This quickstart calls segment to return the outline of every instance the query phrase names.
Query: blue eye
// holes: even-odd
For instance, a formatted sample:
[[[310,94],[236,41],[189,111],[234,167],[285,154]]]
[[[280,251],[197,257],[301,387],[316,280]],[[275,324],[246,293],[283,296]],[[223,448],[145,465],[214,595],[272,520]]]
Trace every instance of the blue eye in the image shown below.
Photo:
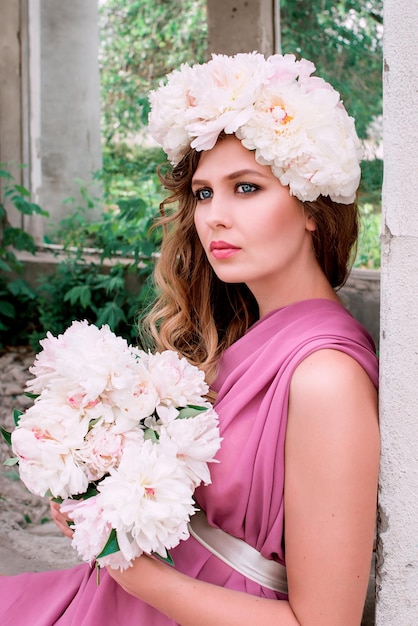
[[[211,190],[207,188],[197,189],[194,195],[198,201],[202,201],[211,198],[212,194]]]
[[[258,190],[259,188],[258,186],[250,183],[240,183],[236,186],[236,190],[240,193],[247,194],[247,193],[251,193]]]

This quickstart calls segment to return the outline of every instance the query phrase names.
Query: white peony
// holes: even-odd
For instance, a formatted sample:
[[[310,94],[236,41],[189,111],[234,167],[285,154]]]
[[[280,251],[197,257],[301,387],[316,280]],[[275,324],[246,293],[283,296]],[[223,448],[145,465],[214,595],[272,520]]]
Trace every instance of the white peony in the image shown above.
[[[110,475],[100,483],[98,501],[103,511],[103,517],[116,531],[118,536],[122,533],[129,533],[141,550],[147,553],[156,552],[162,556],[166,556],[166,551],[188,537],[187,523],[194,510],[192,497],[194,489],[184,470],[182,465],[174,455],[166,454],[163,446],[146,440],[140,450],[131,445],[126,446],[117,470],[111,470]]]
[[[45,399],[41,396],[35,404],[29,408],[21,419],[19,425],[12,434],[12,449],[19,461],[19,467],[20,477],[30,491],[42,496],[49,492],[55,497],[63,497],[84,492],[88,484],[87,478],[73,454],[74,450],[81,446],[88,429],[88,423],[79,418],[77,412],[65,405],[54,404],[49,397]]]
[[[53,388],[55,395],[61,395],[74,408],[89,410],[94,408],[99,402],[109,405],[117,406],[121,414],[125,414],[133,424],[151,413],[155,407],[156,393],[147,371],[138,360],[133,357],[133,350],[123,338],[117,337],[106,325],[99,328],[84,321],[80,322],[75,321],[63,334],[56,338],[49,334],[41,343],[43,350],[37,355],[34,365],[29,371],[36,377],[27,383],[27,389],[33,393],[41,393],[44,389]]]
[[[181,460],[190,479],[196,488],[202,482],[207,485],[211,482],[208,462],[215,462],[214,458],[221,444],[221,439],[219,434],[217,413],[212,409],[199,412],[195,417],[175,420],[162,426],[160,434],[160,441],[163,446],[167,438],[175,445],[177,457]]]
[[[84,500],[78,500],[68,499],[63,502],[60,508],[61,512],[67,515],[74,522],[73,529],[72,546],[77,552],[82,560],[91,563],[96,560],[100,567],[110,566],[114,569],[126,570],[131,565],[133,560],[143,552],[133,539],[128,537],[127,533],[119,533],[117,537],[118,544],[120,549],[116,552],[97,558],[106,546],[112,531],[111,525],[104,520],[102,511],[96,495]]]
[[[160,353],[151,354],[142,353],[142,356],[157,390],[159,400],[156,409],[159,416],[164,422],[174,420],[178,413],[176,407],[184,407],[190,404],[197,405],[204,404],[203,396],[208,392],[208,387],[205,381],[203,372],[189,363],[184,357],[179,357],[174,351],[168,350]]]
[[[110,524],[103,519],[102,512],[99,505],[97,495],[84,500],[80,500],[68,499],[64,500],[60,507],[60,511],[74,521],[73,527],[74,531],[72,538],[72,545],[83,560],[91,563],[104,548],[108,540],[111,530]]]
[[[159,90],[150,93],[150,98],[153,113],[150,117],[150,124],[153,128],[153,134],[157,142],[164,145],[164,149],[172,162],[179,162],[189,146],[189,135],[185,128],[186,124],[186,111],[193,103],[189,90],[190,79],[193,74],[192,68],[184,64],[179,70],[173,70],[167,85],[160,84]]]
[[[84,469],[89,481],[95,481],[99,480],[109,473],[110,469],[118,466],[126,442],[135,443],[139,449],[143,441],[144,435],[142,429],[136,429],[130,432],[123,434],[119,433],[114,426],[99,422],[93,426],[86,436],[83,443],[76,452],[75,455],[80,465]]]

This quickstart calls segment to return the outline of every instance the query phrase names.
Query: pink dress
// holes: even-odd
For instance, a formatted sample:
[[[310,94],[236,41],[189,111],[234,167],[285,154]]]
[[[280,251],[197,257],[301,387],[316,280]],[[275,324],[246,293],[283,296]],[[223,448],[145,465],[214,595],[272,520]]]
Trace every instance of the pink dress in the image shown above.
[[[218,456],[220,463],[212,465],[212,485],[197,489],[196,496],[210,523],[244,540],[262,553],[264,557],[286,563],[283,548],[283,522],[284,452],[289,386],[293,371],[306,356],[319,349],[330,348],[345,352],[360,363],[376,386],[378,381],[377,362],[371,337],[345,309],[336,303],[319,299],[299,302],[273,312],[256,323],[243,337],[227,350],[222,359],[219,375],[214,386],[218,394],[216,405],[224,439]],[[146,604],[125,593],[108,575],[106,571],[101,571],[101,583],[97,587],[95,570],[85,563],[72,569],[0,577],[0,626],[102,626],[174,626],[174,622]],[[176,568],[199,579],[258,596],[281,599],[285,597],[249,580],[213,555],[192,537],[171,551]]]

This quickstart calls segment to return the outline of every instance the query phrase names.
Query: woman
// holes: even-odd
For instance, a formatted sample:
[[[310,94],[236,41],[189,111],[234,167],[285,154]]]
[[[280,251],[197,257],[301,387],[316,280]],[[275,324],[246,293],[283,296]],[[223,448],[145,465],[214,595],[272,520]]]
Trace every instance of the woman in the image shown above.
[[[290,55],[265,58],[255,53],[231,57],[217,56],[202,66],[184,66],[151,96],[150,128],[173,164],[173,171],[162,180],[170,193],[161,220],[165,235],[155,277],[160,296],[144,324],[157,349],[173,348],[204,369],[216,400],[223,442],[212,472],[212,484],[196,490],[196,499],[204,513],[191,519],[191,537],[172,551],[175,569],[145,554],[124,572],[108,569],[97,588],[92,570],[86,564],[68,571],[26,575],[1,582],[0,624],[49,624],[124,624],[203,626],[218,625],[359,626],[368,580],[373,541],[379,452],[376,391],[377,365],[371,337],[342,307],[335,290],[345,282],[358,228],[355,197],[359,179],[359,140],[337,93],[321,79],[312,77],[313,65]],[[56,505],[52,513],[65,534],[72,535]]]

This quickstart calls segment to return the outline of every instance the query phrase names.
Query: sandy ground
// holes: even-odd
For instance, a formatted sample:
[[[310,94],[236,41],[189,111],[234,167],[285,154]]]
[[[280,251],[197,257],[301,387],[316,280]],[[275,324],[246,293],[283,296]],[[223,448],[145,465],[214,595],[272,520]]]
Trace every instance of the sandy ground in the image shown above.
[[[25,571],[40,571],[48,569],[57,569],[69,567],[78,562],[76,553],[71,546],[70,540],[60,534],[50,517],[48,500],[31,494],[19,479],[17,467],[4,467],[3,462],[12,455],[5,441],[1,438],[0,449],[0,574],[15,574]],[[22,394],[26,381],[30,376],[28,369],[34,359],[34,355],[27,347],[3,351],[0,355],[0,425],[10,431],[13,429],[13,408],[24,410],[32,402]]]

